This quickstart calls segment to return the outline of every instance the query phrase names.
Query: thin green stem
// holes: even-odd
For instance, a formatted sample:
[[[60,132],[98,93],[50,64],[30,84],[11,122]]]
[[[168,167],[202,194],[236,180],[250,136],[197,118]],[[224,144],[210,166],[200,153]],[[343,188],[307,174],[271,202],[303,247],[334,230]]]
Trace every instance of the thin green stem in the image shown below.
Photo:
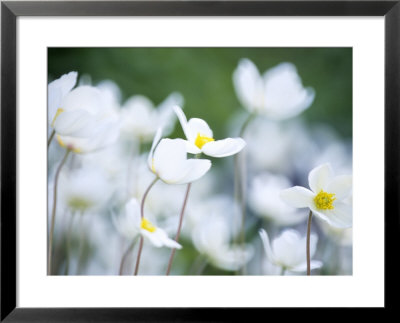
[[[158,180],[160,178],[156,177],[151,183],[146,190],[143,196],[141,203],[141,209],[140,207],[141,215],[141,219],[145,218],[144,217],[144,204],[147,196],[151,189]],[[136,262],[134,273],[134,275],[137,275],[138,273],[139,266],[140,262],[141,254],[143,246],[143,236],[141,236],[140,241],[137,257]]]
[[[51,224],[48,243],[48,253],[47,274],[51,276],[52,256],[52,251],[53,239],[55,223],[56,212],[57,194],[57,187],[59,176],[60,173],[62,168],[65,163],[70,152],[70,151],[68,148],[56,172],[55,177],[54,183],[53,204],[51,220]]]
[[[175,241],[178,242],[180,235],[181,230],[183,221],[183,218],[188,199],[189,194],[190,192],[191,184],[190,182],[187,186],[187,187],[183,204],[180,214],[178,229],[175,237]],[[171,251],[171,252],[166,273],[167,276],[168,274],[169,276],[172,265],[173,260],[176,250],[174,247]]]
[[[311,227],[312,217],[312,211],[310,210],[308,219],[307,230],[307,242],[306,246],[307,262],[307,275],[311,275],[311,269],[310,244]]]
[[[53,128],[53,132],[52,130],[50,137],[48,139],[48,144],[47,142],[48,149],[50,145],[52,140],[55,135],[55,131]]]

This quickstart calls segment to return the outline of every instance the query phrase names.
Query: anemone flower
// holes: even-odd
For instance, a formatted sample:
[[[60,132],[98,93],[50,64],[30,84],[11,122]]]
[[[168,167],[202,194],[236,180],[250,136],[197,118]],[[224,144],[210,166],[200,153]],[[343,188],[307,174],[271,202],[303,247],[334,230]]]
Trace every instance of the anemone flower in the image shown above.
[[[148,159],[148,165],[151,171],[159,178],[167,184],[184,184],[193,182],[202,177],[211,168],[211,161],[204,159],[187,159],[186,142],[181,139],[161,139],[161,129],[158,129],[154,139]]]
[[[262,228],[259,233],[263,243],[267,258],[273,264],[281,267],[283,274],[286,270],[292,272],[304,272],[307,268],[305,248],[306,238],[301,236],[297,231],[289,229],[282,232],[282,234],[272,241],[272,245],[271,246],[267,232]],[[313,256],[315,252],[318,239],[317,235],[311,234],[310,255]],[[321,261],[313,260],[311,263],[311,269],[319,268],[323,265]]]
[[[179,106],[175,106],[174,108],[182,127],[187,140],[186,139],[187,152],[194,154],[204,153],[206,155],[213,157],[224,157],[233,155],[241,151],[246,145],[245,141],[241,138],[228,138],[221,140],[215,140],[213,137],[213,132],[204,120],[197,118],[193,118],[187,121],[185,114]]]
[[[309,174],[308,179],[311,190],[303,187],[297,186],[283,190],[280,194],[282,200],[292,207],[301,208],[309,208],[314,214],[334,227],[341,228],[347,228],[352,226],[352,205],[347,201],[352,192],[352,175],[333,176],[333,170],[328,162],[315,168]]]
[[[282,63],[268,70],[262,76],[253,62],[248,59],[241,59],[233,75],[233,82],[238,98],[243,106],[251,113],[264,115],[271,119],[277,120],[281,120],[293,117],[301,113],[311,105],[314,99],[315,93],[311,87],[304,88],[301,80],[294,65],[290,63]]]

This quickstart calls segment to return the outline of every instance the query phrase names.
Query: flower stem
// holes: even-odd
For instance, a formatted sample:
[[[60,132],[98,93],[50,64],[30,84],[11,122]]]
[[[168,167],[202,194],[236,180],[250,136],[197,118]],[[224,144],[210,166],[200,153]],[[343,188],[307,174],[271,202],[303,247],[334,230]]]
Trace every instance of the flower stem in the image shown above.
[[[245,199],[246,191],[246,160],[245,149],[241,152],[234,156],[235,169],[234,173],[235,175],[234,182],[235,198],[240,207],[241,221],[241,226],[239,238],[240,239],[240,243],[244,248],[246,240],[245,233],[246,209],[246,203]],[[245,133],[247,128],[251,121],[255,118],[256,114],[250,114],[245,121],[242,126],[240,130],[239,135],[241,138]],[[242,268],[242,274],[245,275],[246,271],[246,265],[244,264]]]
[[[136,240],[135,242],[136,239],[132,241],[123,255],[122,259],[121,260],[119,271],[119,275],[122,275],[123,273],[123,268],[127,257],[133,248],[135,244]]]
[[[59,176],[60,173],[62,168],[65,163],[70,152],[70,151],[68,148],[56,172],[55,177],[54,183],[53,204],[51,220],[51,224],[48,243],[48,253],[47,274],[51,275],[52,252],[53,239],[55,223],[56,212],[57,192],[57,187]]]
[[[141,219],[145,218],[144,217],[144,204],[147,196],[151,189],[158,180],[158,177],[156,177],[151,183],[146,190],[143,196],[141,203]],[[141,236],[140,241],[137,257],[136,262],[134,273],[135,276],[136,274],[137,276],[139,267],[140,261],[141,253],[143,246],[143,236]]]
[[[177,232],[175,237],[175,241],[178,242],[180,236],[181,228],[182,226],[184,213],[188,199],[189,194],[191,186],[191,184],[190,182],[187,186],[187,187],[183,204],[180,215],[179,223]],[[174,247],[171,251],[171,252],[167,269],[166,274],[167,275],[171,274],[170,273],[171,268],[173,260],[176,250]]]
[[[310,239],[311,229],[312,215],[312,211],[310,210],[308,219],[307,232],[307,242],[306,246],[307,262],[307,275],[310,275],[311,273],[311,267],[310,262],[311,264],[310,255]]]
[[[48,139],[48,145],[47,143],[48,147],[48,149],[50,145],[53,138],[55,134],[55,130],[53,128],[53,132],[52,130],[50,137]]]

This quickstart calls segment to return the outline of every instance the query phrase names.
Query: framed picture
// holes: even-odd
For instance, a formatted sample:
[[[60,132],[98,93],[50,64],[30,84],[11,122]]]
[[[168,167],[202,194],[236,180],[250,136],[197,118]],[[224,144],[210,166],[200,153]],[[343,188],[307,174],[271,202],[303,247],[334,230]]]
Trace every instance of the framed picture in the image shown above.
[[[399,26],[400,4],[396,1],[318,1],[308,2],[240,1],[59,2],[2,2],[2,106],[1,321],[150,321],[233,320],[237,309],[257,312],[271,308],[326,307],[392,308],[387,280],[396,280],[392,272],[398,229],[398,190]]]

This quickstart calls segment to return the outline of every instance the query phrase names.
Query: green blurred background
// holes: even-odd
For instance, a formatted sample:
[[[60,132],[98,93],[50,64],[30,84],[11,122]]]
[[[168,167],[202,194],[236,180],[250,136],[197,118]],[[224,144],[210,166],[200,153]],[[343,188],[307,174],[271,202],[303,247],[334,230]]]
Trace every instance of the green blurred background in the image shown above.
[[[222,129],[220,125],[225,125],[227,119],[235,113],[243,110],[237,98],[233,87],[232,76],[240,58],[248,58],[254,62],[262,73],[266,70],[282,62],[291,62],[295,64],[305,86],[311,86],[316,90],[316,97],[314,103],[302,116],[309,122],[322,122],[330,124],[345,138],[352,137],[352,48],[346,48],[48,48],[48,66],[49,82],[70,71],[77,71],[80,75],[89,74],[94,84],[105,79],[113,80],[120,87],[124,100],[135,94],[145,95],[157,105],[173,91],[179,91],[185,98],[185,114],[189,117],[205,118],[213,130],[216,138],[220,138],[226,135],[226,129]]]

